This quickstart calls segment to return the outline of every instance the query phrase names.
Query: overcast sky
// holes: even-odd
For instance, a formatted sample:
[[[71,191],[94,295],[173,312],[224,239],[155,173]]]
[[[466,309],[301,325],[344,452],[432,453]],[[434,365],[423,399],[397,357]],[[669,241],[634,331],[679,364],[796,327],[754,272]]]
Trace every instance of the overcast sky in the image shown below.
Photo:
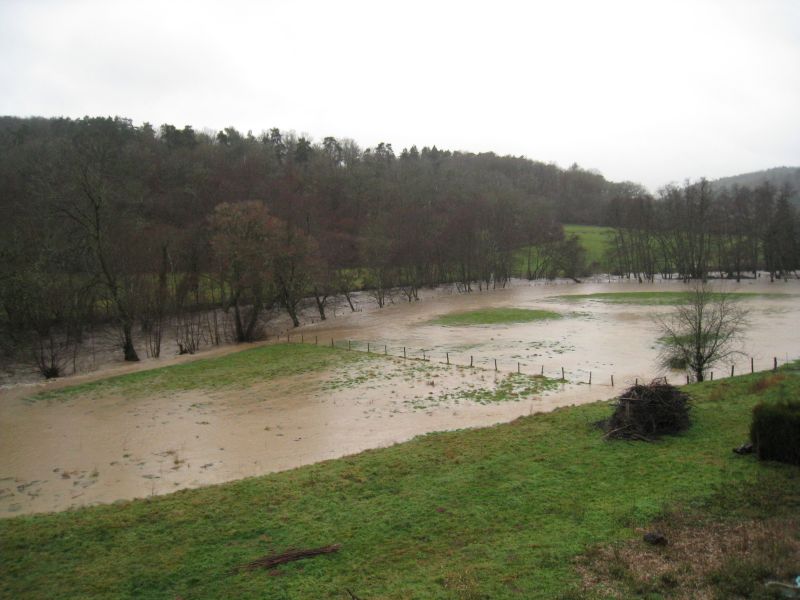
[[[396,150],[414,144],[469,151],[491,151],[598,170],[612,180],[636,180],[654,190],[665,183],[703,176],[713,178],[775,166],[800,164],[800,1],[584,1],[500,2],[373,1],[277,2],[80,1],[0,0],[0,114],[57,116],[118,115],[142,122],[218,129],[229,125],[256,133],[273,126],[311,135],[317,142],[327,135],[353,138],[364,147],[390,141]]]

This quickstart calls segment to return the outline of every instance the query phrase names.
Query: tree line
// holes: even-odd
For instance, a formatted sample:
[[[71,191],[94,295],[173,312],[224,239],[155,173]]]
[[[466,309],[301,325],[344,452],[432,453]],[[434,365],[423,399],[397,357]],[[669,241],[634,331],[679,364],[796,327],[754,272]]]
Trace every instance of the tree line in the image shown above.
[[[523,158],[410,147],[397,154],[389,143],[362,150],[353,140],[325,137],[320,143],[277,128],[255,135],[228,128],[218,132],[199,132],[189,127],[136,125],[123,118],[46,119],[3,117],[0,122],[0,330],[5,355],[33,357],[42,375],[59,376],[93,329],[101,326],[114,332],[113,344],[126,360],[137,361],[142,348],[151,356],[159,356],[164,336],[173,336],[181,352],[193,352],[200,344],[255,340],[263,335],[263,314],[282,309],[297,327],[301,308],[309,303],[323,320],[332,298],[344,299],[354,311],[352,292],[366,289],[380,307],[397,296],[413,302],[422,287],[449,283],[466,292],[504,285],[514,273],[514,251],[528,245],[527,276],[579,275],[583,271],[580,244],[565,237],[560,222],[597,222],[611,198],[631,185],[608,182],[601,175],[572,166],[569,170]]]
[[[523,158],[412,147],[396,153],[389,143],[362,149],[353,140],[328,137],[319,142],[277,128],[254,135],[229,128],[216,132],[199,132],[190,127],[136,125],[124,118],[53,119],[2,117],[0,125],[0,350],[5,356],[34,361],[43,376],[61,376],[94,331],[111,332],[110,346],[132,362],[143,352],[158,357],[165,339],[173,339],[180,352],[195,352],[201,345],[252,341],[264,336],[264,316],[282,310],[297,327],[302,309],[309,306],[324,320],[334,299],[356,309],[352,293],[365,290],[380,307],[397,299],[414,302],[422,288],[447,283],[464,292],[504,286],[513,275],[533,278],[580,277],[588,271],[579,240],[565,235],[562,223],[609,224],[617,231],[610,259],[616,273],[646,280],[657,276],[705,277],[712,269],[739,276],[764,266],[776,277],[797,267],[797,215],[783,202],[783,192],[767,186],[714,193],[706,183],[667,188],[655,199],[636,183],[614,183],[575,165],[567,169]],[[739,218],[727,205],[740,205],[747,216]]]
[[[706,179],[680,186],[673,185],[664,187],[655,198],[649,195],[618,197],[611,200],[608,207],[607,222],[614,230],[608,259],[612,272],[618,275],[651,281],[656,277],[705,280],[712,276],[733,279],[756,278],[762,270],[772,281],[794,275],[800,268],[800,216],[790,201],[793,191],[788,185],[777,187],[767,180],[754,187],[736,185],[715,189]]]

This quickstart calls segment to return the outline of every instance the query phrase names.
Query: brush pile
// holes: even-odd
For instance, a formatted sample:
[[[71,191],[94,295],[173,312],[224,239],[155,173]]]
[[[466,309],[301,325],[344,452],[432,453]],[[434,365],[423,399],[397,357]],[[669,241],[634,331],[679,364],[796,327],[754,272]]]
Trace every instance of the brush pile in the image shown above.
[[[663,435],[676,434],[690,427],[690,399],[687,395],[674,386],[670,385],[663,379],[655,379],[648,385],[635,385],[624,391],[612,405],[614,409],[612,416],[600,424],[606,432],[606,439],[620,439],[652,441]]]

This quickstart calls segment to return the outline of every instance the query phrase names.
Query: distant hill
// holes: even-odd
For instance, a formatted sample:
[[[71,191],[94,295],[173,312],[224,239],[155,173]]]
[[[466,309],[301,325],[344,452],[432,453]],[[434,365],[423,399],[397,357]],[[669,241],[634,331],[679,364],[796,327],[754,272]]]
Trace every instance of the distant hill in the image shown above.
[[[764,182],[765,180],[780,188],[783,184],[787,183],[791,186],[793,193],[791,200],[795,205],[800,206],[800,167],[788,167],[784,166],[764,170],[721,178],[712,182],[713,187],[727,187],[735,185],[754,187]]]

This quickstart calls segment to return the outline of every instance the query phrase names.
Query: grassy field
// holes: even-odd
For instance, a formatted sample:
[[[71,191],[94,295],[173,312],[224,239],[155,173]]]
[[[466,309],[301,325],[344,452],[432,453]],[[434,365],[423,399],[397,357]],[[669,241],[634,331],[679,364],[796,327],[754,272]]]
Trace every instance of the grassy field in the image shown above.
[[[565,295],[556,296],[550,299],[562,301],[576,302],[593,301],[618,304],[653,305],[672,305],[690,300],[692,292],[662,291],[645,291],[643,292],[617,292]],[[760,298],[792,298],[791,294],[772,293],[768,294],[745,292],[733,292],[724,294],[733,299],[742,300]]]
[[[564,229],[566,236],[577,235],[581,244],[586,251],[586,261],[589,266],[596,264],[603,270],[606,264],[605,256],[613,237],[613,229],[609,227],[577,225],[565,225]]]
[[[152,395],[197,389],[213,389],[235,387],[245,388],[252,383],[266,381],[281,376],[297,375],[369,359],[369,355],[345,352],[325,346],[318,346],[307,344],[281,344],[264,346],[209,359],[202,359],[187,363],[122,375],[78,385],[40,393],[32,397],[30,401],[43,400],[63,400],[79,396],[106,394],[116,394],[128,396]]]
[[[800,372],[796,365],[776,374],[746,376],[685,388],[694,396],[693,427],[685,434],[653,443],[604,441],[594,423],[610,413],[604,402],[524,418],[496,427],[427,435],[403,444],[286,472],[149,499],[47,515],[0,520],[0,596],[10,598],[329,598],[334,599],[469,598],[600,598],[599,592],[584,589],[582,573],[594,572],[592,558],[642,535],[635,529],[683,510],[705,523],[739,523],[794,514],[800,509],[800,473],[797,468],[736,456],[730,450],[747,438],[751,408],[757,401],[796,397],[800,390]],[[240,566],[270,553],[341,543],[341,551],[268,570],[239,570]],[[643,586],[621,563],[618,569],[596,574],[604,585],[626,590],[622,597],[665,597],[663,588]],[[748,566],[741,562],[707,574],[707,584],[723,592],[728,585],[761,586],[757,581],[740,581]],[[310,347],[311,362],[340,358]],[[775,563],[772,572],[758,575],[786,577],[783,564]]]
[[[557,319],[563,317],[559,313],[551,311],[514,308],[489,308],[465,312],[457,312],[444,315],[428,322],[430,324],[448,326],[464,326],[530,322],[535,321]]]
[[[586,263],[591,272],[603,272],[607,270],[606,252],[612,239],[613,229],[609,227],[578,225],[564,225],[565,236],[576,235],[579,239],[580,243],[586,252]],[[515,276],[526,277],[528,248],[523,246],[514,252],[514,270]]]

